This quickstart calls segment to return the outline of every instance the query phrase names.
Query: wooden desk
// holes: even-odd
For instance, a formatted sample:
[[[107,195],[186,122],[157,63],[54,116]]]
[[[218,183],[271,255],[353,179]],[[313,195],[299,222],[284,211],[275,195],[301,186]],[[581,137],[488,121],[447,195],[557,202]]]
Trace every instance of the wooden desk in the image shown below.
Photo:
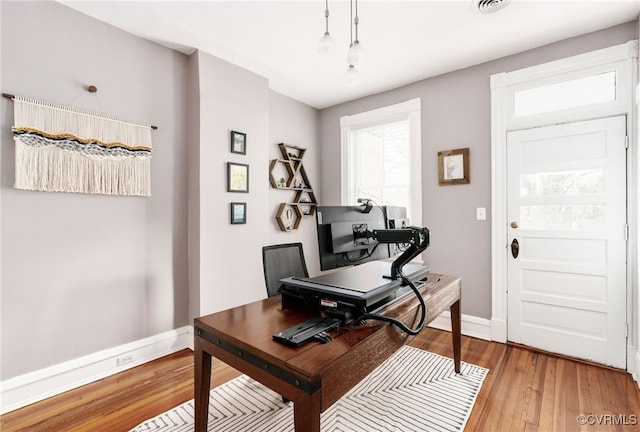
[[[195,335],[195,432],[205,432],[207,427],[212,355],[275,391],[294,403],[295,432],[320,432],[320,413],[328,408],[404,344],[412,338],[389,324],[371,320],[348,331],[334,335],[334,340],[326,344],[310,342],[296,349],[272,340],[272,334],[317,315],[318,312],[303,309],[282,310],[280,295],[260,301],[194,319]],[[427,324],[448,308],[451,312],[455,372],[460,372],[460,308],[461,278],[431,273],[421,290],[427,306]],[[414,295],[410,294],[385,309],[382,313],[399,319],[413,327],[419,320],[419,304]]]

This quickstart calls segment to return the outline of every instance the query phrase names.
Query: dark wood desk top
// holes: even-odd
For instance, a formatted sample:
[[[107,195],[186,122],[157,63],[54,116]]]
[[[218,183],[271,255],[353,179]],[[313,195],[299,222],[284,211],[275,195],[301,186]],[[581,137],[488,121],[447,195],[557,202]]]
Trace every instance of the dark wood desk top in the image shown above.
[[[394,351],[409,340],[410,336],[386,323],[370,320],[348,331],[331,333],[334,337],[334,342],[323,344],[313,341],[296,348],[276,342],[271,338],[273,334],[318,315],[319,312],[306,309],[283,309],[280,296],[277,296],[195,319],[195,326],[214,336],[222,338],[235,346],[255,355],[274,365],[287,369],[308,379],[322,377],[327,371],[327,366],[332,364],[344,356],[363,356],[353,361],[365,362],[369,354],[356,349],[359,344],[385,327],[384,335],[380,335],[380,342]],[[450,307],[453,302],[460,299],[460,278],[431,273],[421,289],[427,308],[427,324]],[[384,309],[381,313],[398,318],[409,325],[415,325],[418,319],[417,309],[418,301],[411,293]],[[368,341],[367,350],[385,350],[380,346],[374,346]]]
[[[291,306],[283,309],[280,295],[194,319],[195,333],[195,426],[197,431],[206,431],[212,355],[269,387],[294,403],[294,419],[296,432],[320,432],[320,413],[328,408],[403,345],[412,337],[389,323],[373,320],[369,320],[348,330],[339,329],[330,333],[335,339],[327,344],[313,341],[298,347],[291,347],[274,341],[272,335],[320,314],[319,311]],[[460,372],[460,312],[461,280],[457,277],[431,273],[420,290],[426,305],[426,325],[446,310],[451,311],[455,371]],[[378,313],[398,319],[413,328],[420,319],[419,303],[414,294],[410,293]]]

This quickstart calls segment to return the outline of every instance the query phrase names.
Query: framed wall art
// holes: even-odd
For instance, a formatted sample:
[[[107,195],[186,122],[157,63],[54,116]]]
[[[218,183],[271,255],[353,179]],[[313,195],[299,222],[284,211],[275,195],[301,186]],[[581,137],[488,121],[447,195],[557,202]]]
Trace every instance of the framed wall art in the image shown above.
[[[230,218],[231,224],[246,224],[246,202],[231,202],[230,205]]]
[[[227,192],[249,192],[249,165],[245,164],[241,164],[232,162],[227,162]]]
[[[465,184],[470,183],[469,172],[469,148],[464,148],[458,149],[438,152],[438,169],[439,185],[446,185]]]
[[[235,131],[231,131],[230,138],[231,152],[234,153],[246,155],[246,143],[247,137],[245,133]]]

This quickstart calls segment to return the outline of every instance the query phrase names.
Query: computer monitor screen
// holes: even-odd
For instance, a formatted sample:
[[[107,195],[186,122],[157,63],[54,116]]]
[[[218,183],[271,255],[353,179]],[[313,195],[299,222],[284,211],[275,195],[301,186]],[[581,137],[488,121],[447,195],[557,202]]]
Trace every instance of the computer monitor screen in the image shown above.
[[[381,244],[374,240],[356,234],[380,229],[395,228],[401,228],[407,226],[406,209],[399,207],[384,207],[374,206],[367,209],[365,206],[318,206],[316,216],[320,264],[321,270],[327,270],[342,267],[356,265],[371,261],[389,258],[400,252],[395,245]]]

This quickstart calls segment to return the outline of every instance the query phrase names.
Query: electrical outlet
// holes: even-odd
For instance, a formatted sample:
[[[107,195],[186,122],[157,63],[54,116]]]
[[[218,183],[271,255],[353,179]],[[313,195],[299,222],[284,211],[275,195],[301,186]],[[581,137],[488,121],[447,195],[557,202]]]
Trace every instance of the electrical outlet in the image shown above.
[[[126,355],[117,358],[117,366],[122,366],[133,362],[135,360],[134,359],[133,355]]]

